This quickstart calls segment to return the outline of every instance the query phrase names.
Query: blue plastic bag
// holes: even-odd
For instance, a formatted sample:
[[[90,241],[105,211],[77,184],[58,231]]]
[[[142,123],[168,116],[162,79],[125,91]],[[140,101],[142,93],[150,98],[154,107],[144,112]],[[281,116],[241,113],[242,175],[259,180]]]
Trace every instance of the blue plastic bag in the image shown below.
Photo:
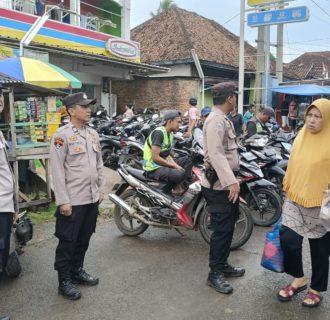
[[[280,236],[279,232],[281,227],[281,220],[270,231],[266,232],[266,239],[261,262],[261,266],[271,271],[279,273],[284,273],[284,255],[282,249],[280,245]]]

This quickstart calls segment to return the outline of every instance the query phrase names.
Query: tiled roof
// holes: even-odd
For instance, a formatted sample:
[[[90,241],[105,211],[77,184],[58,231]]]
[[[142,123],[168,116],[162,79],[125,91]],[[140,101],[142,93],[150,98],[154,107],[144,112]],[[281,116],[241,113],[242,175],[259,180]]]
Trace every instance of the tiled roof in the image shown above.
[[[294,60],[290,62],[287,66],[290,71],[295,74],[297,79],[301,80],[314,79],[320,79],[324,78],[324,71],[323,66],[327,67],[330,75],[330,51],[326,51],[322,52],[308,52],[303,54]]]
[[[174,7],[134,28],[131,32],[131,36],[132,40],[139,42],[141,47],[141,58],[142,62],[154,63],[185,60],[191,60],[191,49],[195,49],[200,60],[219,64],[231,67],[238,68],[239,64],[239,37],[235,35],[216,22],[196,14],[174,6]],[[245,69],[250,70],[256,70],[256,59],[257,49],[245,42]]]

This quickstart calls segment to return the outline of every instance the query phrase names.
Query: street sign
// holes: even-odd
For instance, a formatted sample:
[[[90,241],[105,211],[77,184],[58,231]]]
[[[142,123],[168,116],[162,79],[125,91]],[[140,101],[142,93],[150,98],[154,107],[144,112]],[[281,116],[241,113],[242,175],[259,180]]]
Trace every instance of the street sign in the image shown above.
[[[296,7],[278,10],[264,11],[256,13],[252,13],[248,14],[247,18],[247,22],[248,26],[253,27],[268,25],[278,24],[291,23],[305,21],[309,20],[309,10],[305,5],[300,7]]]
[[[278,2],[278,0],[248,0],[248,5],[251,6],[256,6],[261,5],[268,4],[276,2]]]

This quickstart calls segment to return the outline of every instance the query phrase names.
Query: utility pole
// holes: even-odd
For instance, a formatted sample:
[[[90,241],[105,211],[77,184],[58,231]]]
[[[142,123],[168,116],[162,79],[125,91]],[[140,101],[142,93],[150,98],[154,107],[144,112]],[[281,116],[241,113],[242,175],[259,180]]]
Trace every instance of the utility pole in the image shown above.
[[[259,26],[258,28],[257,49],[257,66],[255,80],[255,102],[257,109],[259,109],[262,103],[262,75],[264,74],[265,70],[265,27],[263,26]]]
[[[238,105],[238,112],[242,114],[243,113],[244,93],[244,73],[245,67],[244,62],[244,44],[245,32],[244,34],[245,26],[245,0],[241,0],[240,11],[240,36],[239,57],[239,84]]]

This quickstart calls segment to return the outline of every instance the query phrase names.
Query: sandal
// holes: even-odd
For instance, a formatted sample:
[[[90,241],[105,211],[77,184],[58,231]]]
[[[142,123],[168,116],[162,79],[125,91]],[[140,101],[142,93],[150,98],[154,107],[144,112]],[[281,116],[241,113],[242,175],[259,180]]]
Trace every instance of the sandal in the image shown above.
[[[321,295],[310,291],[307,291],[309,292],[305,295],[304,300],[302,303],[303,306],[311,308],[319,306],[323,298]],[[306,300],[309,299],[314,303],[307,303]]]
[[[297,288],[294,287],[290,284],[284,288],[279,291],[281,291],[283,290],[286,295],[287,296],[283,296],[278,293],[277,297],[281,302],[285,302],[290,301],[293,297],[294,296],[300,292],[307,289],[307,284]]]

